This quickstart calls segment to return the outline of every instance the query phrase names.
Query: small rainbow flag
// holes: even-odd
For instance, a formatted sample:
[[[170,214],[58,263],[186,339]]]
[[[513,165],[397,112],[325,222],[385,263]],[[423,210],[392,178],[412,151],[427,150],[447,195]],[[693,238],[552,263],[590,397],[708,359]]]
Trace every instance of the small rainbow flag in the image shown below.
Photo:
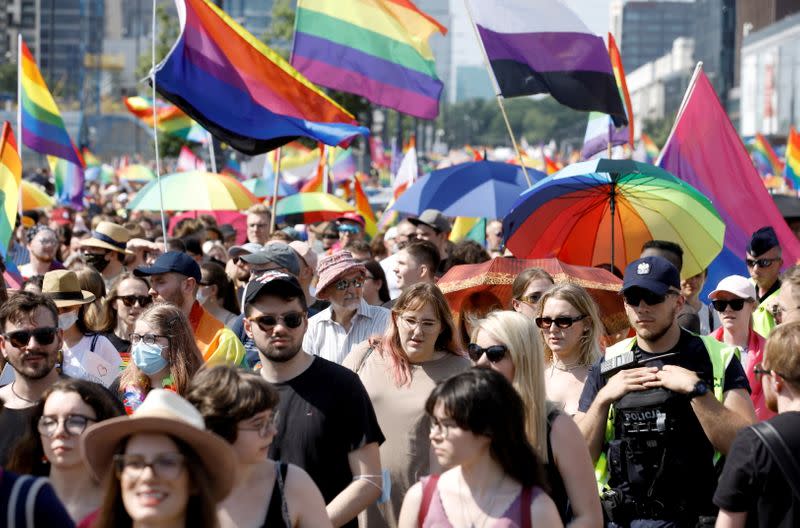
[[[157,99],[155,105],[159,132],[190,141],[206,143],[208,135],[198,124],[177,107]],[[124,103],[128,110],[151,128],[153,125],[153,99],[139,96],[124,98]]]
[[[800,134],[792,125],[787,141],[785,160],[785,178],[788,184],[795,190],[800,190]]]
[[[768,140],[762,134],[757,133],[753,142],[753,156],[757,167],[763,176],[772,175],[779,175],[783,174],[783,166],[774,150]]]
[[[357,174],[353,175],[354,195],[354,199],[356,212],[360,214],[365,220],[365,231],[369,236],[371,238],[377,234],[378,229],[377,224],[377,220],[370,204],[367,196],[363,189]]]
[[[80,153],[68,134],[59,110],[41,74],[33,56],[24,41],[21,41],[19,73],[21,88],[21,106],[22,140],[23,144],[37,152],[67,160],[81,167],[85,165]]]
[[[658,157],[659,153],[659,149],[655,143],[648,134],[642,132],[640,140],[644,148],[645,153],[646,157],[646,162],[651,164],[655,162]]]
[[[48,156],[48,160],[55,182],[55,191],[57,203],[64,206],[69,206],[79,210],[83,209],[84,188],[85,182],[85,176],[83,168],[63,159],[52,156]]]
[[[9,122],[4,122],[0,139],[0,202],[2,202],[2,212],[0,212],[0,253],[5,258],[11,238],[13,234],[18,207],[22,172],[22,165],[13,131]]]
[[[544,162],[545,166],[545,172],[549,175],[553,174],[557,172],[564,166],[549,157],[543,153]]]
[[[100,160],[86,147],[81,150],[83,158],[85,162],[86,168],[100,167],[102,164]]]
[[[333,182],[337,184],[348,181],[354,177],[357,171],[355,160],[351,148],[343,149],[337,147],[336,149],[331,149],[329,156],[329,165],[332,176]]]

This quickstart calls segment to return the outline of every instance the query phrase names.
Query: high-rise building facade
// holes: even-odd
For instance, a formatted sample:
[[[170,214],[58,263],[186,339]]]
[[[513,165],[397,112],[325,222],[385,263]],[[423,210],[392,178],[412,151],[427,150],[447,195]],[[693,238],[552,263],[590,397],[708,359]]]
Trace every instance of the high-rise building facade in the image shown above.
[[[258,38],[263,37],[271,23],[274,0],[225,0],[216,4],[221,4],[224,11],[244,27],[251,33]],[[292,1],[292,8],[296,2]]]
[[[628,1],[622,8],[621,54],[626,72],[631,71],[670,52],[675,39],[679,37],[691,37],[694,26],[694,9],[695,5],[693,1],[676,1]]]

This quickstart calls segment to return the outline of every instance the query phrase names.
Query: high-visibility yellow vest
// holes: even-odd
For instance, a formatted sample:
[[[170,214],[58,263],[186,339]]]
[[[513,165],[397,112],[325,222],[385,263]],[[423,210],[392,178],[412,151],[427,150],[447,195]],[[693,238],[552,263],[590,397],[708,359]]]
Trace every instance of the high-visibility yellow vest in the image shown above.
[[[700,338],[703,342],[712,364],[713,386],[713,393],[717,400],[722,402],[724,397],[724,382],[725,372],[733,356],[740,358],[740,351],[738,347],[725,344],[710,336],[699,336],[692,334]],[[608,487],[610,473],[605,452],[601,453],[595,465],[595,474],[600,494]],[[605,354],[605,361],[632,350],[636,342],[635,337],[623,340],[607,348]],[[614,409],[612,404],[609,410],[605,431],[604,444],[614,439]],[[715,463],[719,458],[720,453],[716,452],[714,456]]]
[[[772,329],[776,326],[776,322],[772,313],[772,306],[777,303],[777,297],[780,291],[780,287],[761,302],[752,314],[752,327],[754,331],[766,339],[769,335]]]

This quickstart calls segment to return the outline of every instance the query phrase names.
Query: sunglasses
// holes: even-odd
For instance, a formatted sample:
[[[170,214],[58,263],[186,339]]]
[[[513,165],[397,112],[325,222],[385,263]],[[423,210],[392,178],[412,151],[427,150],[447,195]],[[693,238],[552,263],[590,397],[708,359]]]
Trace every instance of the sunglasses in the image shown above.
[[[29,344],[31,337],[34,337],[37,343],[41,345],[49,345],[53,343],[57,334],[57,328],[51,327],[46,327],[29,330],[21,330],[9,332],[4,334],[4,337],[8,339],[14,347],[19,348],[25,347]]]
[[[484,348],[474,343],[470,343],[467,348],[468,354],[470,358],[473,362],[477,362],[485,354],[488,360],[492,363],[496,363],[502,360],[505,356],[508,350],[507,345],[496,345]]]
[[[576,322],[585,319],[587,315],[581,315],[576,317],[560,316],[555,318],[547,317],[537,317],[535,320],[536,325],[540,328],[545,329],[550,329],[553,323],[559,328],[564,329],[571,327]]]
[[[645,289],[633,289],[623,292],[624,302],[630,306],[638,306],[643,300],[647,306],[654,306],[665,302],[667,295],[677,294],[677,292],[670,291],[665,295],[660,295]]]
[[[343,233],[342,232],[355,234],[360,232],[360,229],[358,227],[349,225],[341,225],[336,228],[339,233]]]
[[[751,268],[757,265],[762,268],[770,267],[774,262],[781,260],[780,258],[762,258],[760,259],[746,259],[746,265]]]
[[[266,315],[248,319],[253,323],[257,324],[262,331],[270,331],[277,325],[279,321],[288,328],[295,329],[301,325],[305,317],[305,313],[301,312],[291,312],[280,316]]]
[[[323,239],[330,240],[338,240],[338,234],[331,233],[327,233],[322,236]]]
[[[712,304],[715,310],[719,312],[724,312],[729,305],[733,311],[739,311],[743,309],[744,303],[747,301],[744,299],[736,299],[732,300],[713,300]]]
[[[544,292],[538,292],[525,296],[524,296],[519,299],[522,302],[530,305],[538,303],[544,295]]]
[[[137,302],[141,308],[149,306],[153,301],[152,297],[147,295],[143,296],[131,295],[125,296],[117,296],[117,299],[121,300],[125,306],[129,308],[134,306]]]
[[[364,279],[362,278],[358,278],[349,280],[345,279],[342,279],[334,283],[336,289],[340,291],[346,291],[351,284],[354,288],[359,288],[363,287]]]

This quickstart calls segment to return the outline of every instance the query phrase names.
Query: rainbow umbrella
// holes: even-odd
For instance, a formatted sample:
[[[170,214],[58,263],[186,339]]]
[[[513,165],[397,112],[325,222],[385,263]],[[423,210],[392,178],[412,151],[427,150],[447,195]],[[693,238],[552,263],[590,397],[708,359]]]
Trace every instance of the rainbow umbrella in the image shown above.
[[[652,165],[625,160],[600,159],[573,164],[542,180],[523,193],[503,222],[507,248],[518,258],[557,258],[567,263],[586,266],[611,264],[620,269],[639,257],[643,244],[653,239],[666,240],[680,244],[684,251],[682,276],[686,278],[698,274],[706,268],[721,250],[726,226],[710,201],[696,189],[667,172]]]
[[[189,171],[172,174],[162,177],[161,182],[163,189],[164,210],[177,211],[214,210],[212,211],[230,210],[237,211],[246,209],[252,205],[259,203],[259,199],[248,190],[237,180],[231,176],[200,171]],[[127,207],[131,210],[161,210],[161,205],[158,181],[152,181],[139,190]]]
[[[118,173],[121,180],[124,180],[136,182],[149,182],[156,179],[154,172],[149,167],[138,164],[132,164],[119,169]]]
[[[281,199],[278,203],[276,209],[276,216],[278,221],[289,224],[307,224],[336,219],[344,212],[354,211],[354,207],[341,199],[329,193],[317,192],[302,192]]]
[[[114,168],[110,165],[107,164],[97,165],[98,166],[87,167],[85,171],[85,177],[86,181],[98,181],[105,184],[113,183],[115,172]]]
[[[47,195],[43,188],[27,180],[22,180],[21,184],[22,206],[22,210],[28,210],[51,207],[55,206],[55,200],[52,196]]]

